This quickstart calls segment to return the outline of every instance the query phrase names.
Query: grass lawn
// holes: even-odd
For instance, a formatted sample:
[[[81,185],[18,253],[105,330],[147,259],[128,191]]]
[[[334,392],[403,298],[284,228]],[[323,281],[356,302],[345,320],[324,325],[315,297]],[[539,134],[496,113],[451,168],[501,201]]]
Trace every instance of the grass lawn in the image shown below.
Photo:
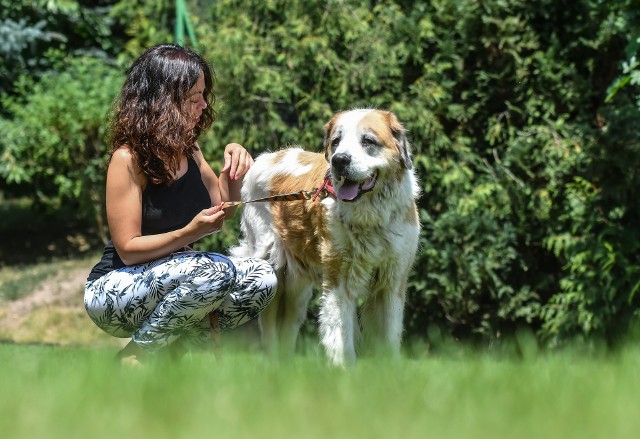
[[[0,341],[0,379],[0,439],[59,439],[268,438],[507,438],[511,439],[534,438],[636,438],[640,427],[640,346],[631,345],[614,354],[596,350],[543,353],[525,339],[519,341],[520,356],[507,343],[504,351],[475,353],[442,341],[439,348],[426,355],[424,345],[407,346],[407,356],[395,362],[372,358],[362,358],[354,368],[345,370],[328,367],[315,339],[301,344],[302,353],[288,360],[272,361],[255,349],[255,345],[223,343],[222,356],[193,355],[176,362],[157,362],[142,369],[121,368],[113,359],[119,341],[102,333],[87,317],[82,304],[82,287],[96,256],[60,262],[0,266]]]
[[[258,353],[226,348],[218,358],[200,353],[174,363],[158,362],[139,369],[122,368],[113,361],[113,349],[0,344],[0,430],[2,438],[191,438],[195,437],[284,438],[405,438],[636,438],[640,427],[640,349],[635,348],[610,356],[583,356],[576,353],[541,355],[526,361],[485,354],[464,354],[433,356],[389,362],[371,358],[361,360],[355,368],[344,370],[327,367],[321,356],[312,352],[277,363]]]

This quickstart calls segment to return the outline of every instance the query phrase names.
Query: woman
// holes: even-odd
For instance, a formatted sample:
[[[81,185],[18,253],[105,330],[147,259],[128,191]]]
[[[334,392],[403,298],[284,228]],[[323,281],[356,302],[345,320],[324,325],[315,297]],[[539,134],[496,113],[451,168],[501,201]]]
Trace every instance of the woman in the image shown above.
[[[217,177],[198,147],[197,138],[213,123],[213,77],[207,62],[197,53],[173,44],[163,44],[149,48],[131,66],[116,105],[111,124],[111,153],[106,182],[106,211],[112,240],[106,246],[101,260],[92,270],[86,283],[84,301],[88,314],[101,329],[116,337],[133,337],[119,356],[129,362],[139,362],[141,358],[158,352],[180,338],[181,345],[201,345],[211,338],[211,330],[233,328],[255,317],[271,300],[276,288],[276,278],[272,268],[261,259],[227,257],[214,253],[192,251],[190,245],[202,237],[220,231],[226,216],[233,214],[233,208],[221,209],[221,201],[239,200],[242,179],[254,161],[241,145],[233,143],[226,146],[224,153],[225,165]]]

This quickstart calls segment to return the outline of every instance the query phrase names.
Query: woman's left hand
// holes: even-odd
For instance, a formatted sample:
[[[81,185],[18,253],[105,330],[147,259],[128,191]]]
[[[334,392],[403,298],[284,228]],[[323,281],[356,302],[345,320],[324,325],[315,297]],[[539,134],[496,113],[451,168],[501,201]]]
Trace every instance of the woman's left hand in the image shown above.
[[[247,172],[254,162],[250,154],[242,145],[235,143],[230,143],[225,147],[224,156],[224,165],[221,173],[228,172],[230,181],[240,180]]]

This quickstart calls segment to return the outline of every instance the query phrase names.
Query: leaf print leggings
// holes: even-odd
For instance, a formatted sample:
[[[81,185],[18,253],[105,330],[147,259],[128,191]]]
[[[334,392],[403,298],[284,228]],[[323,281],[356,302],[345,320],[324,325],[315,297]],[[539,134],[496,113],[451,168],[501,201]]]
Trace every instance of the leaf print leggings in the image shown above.
[[[221,330],[233,328],[254,318],[265,308],[274,296],[277,285],[276,276],[271,266],[262,259],[226,257],[216,253],[204,252],[179,252],[149,263],[129,266],[112,271],[95,280],[88,281],[85,287],[84,303],[89,316],[102,330],[116,337],[130,337],[147,352],[155,352],[180,338],[182,343],[191,347],[201,346],[211,340],[210,312],[216,316]]]

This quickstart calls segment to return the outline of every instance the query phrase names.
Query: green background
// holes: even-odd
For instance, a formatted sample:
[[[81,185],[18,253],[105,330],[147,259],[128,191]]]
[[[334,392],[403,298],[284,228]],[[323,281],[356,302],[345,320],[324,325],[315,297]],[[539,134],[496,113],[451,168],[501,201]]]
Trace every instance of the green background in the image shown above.
[[[487,346],[513,336],[533,337],[540,345],[555,347],[571,342],[594,346],[613,346],[635,334],[639,319],[640,241],[638,194],[640,155],[638,130],[640,118],[638,53],[640,2],[634,0],[604,1],[501,0],[359,1],[194,0],[185,2],[196,38],[184,41],[200,50],[216,70],[217,121],[201,141],[205,154],[219,170],[222,147],[231,141],[243,144],[254,155],[295,143],[315,152],[321,149],[322,127],[335,111],[364,106],[393,110],[407,128],[423,193],[419,201],[422,236],[405,312],[406,339],[422,340],[434,347],[456,339]],[[104,219],[104,181],[107,150],[104,139],[108,110],[122,83],[126,67],[146,46],[175,39],[176,3],[171,1],[0,1],[0,215],[0,264],[5,265],[98,251],[108,237]],[[237,223],[201,244],[202,248],[223,250],[237,239]]]

